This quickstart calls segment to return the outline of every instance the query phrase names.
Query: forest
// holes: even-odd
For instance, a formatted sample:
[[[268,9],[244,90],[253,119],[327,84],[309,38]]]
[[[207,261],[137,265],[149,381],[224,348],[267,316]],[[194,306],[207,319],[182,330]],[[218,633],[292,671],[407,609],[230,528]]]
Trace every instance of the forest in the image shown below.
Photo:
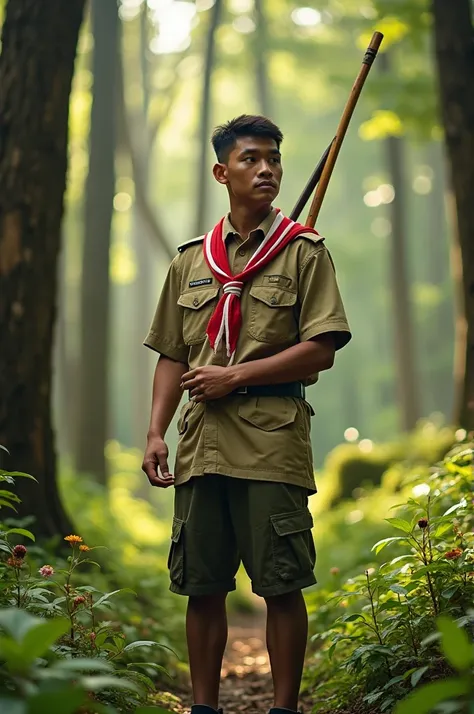
[[[184,599],[170,592],[167,566],[174,490],[152,489],[141,469],[149,422],[156,354],[143,346],[167,272],[180,244],[208,231],[228,209],[226,194],[213,178],[212,128],[242,113],[267,115],[281,127],[284,176],[277,206],[289,214],[324,150],[331,142],[373,31],[385,36],[352,118],[316,226],[330,249],[353,338],[307,395],[313,409],[311,436],[318,493],[310,498],[318,584],[305,591],[310,630],[301,697],[303,711],[318,714],[474,714],[474,199],[474,6],[471,0],[29,0],[0,0],[0,711],[6,714],[183,713],[191,703],[184,626]],[[230,635],[223,668],[222,697],[225,714],[261,712],[272,700],[262,607],[241,568],[236,592],[229,596]],[[178,440],[175,417],[166,437],[172,463]]]

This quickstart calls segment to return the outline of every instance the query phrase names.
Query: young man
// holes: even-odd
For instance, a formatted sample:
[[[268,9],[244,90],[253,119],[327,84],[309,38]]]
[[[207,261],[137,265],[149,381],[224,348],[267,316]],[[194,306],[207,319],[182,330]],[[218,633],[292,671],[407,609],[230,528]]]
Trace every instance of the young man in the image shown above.
[[[145,345],[160,353],[154,379],[152,413],[143,468],[152,485],[164,488],[175,485],[175,508],[169,564],[172,591],[189,597],[186,626],[194,702],[193,714],[212,714],[218,707],[220,669],[227,636],[226,595],[235,588],[235,576],[241,560],[251,578],[253,591],[265,599],[267,607],[267,642],[274,686],[274,714],[296,711],[307,637],[307,613],[301,589],[314,584],[315,551],[311,534],[312,522],[307,496],[315,492],[310,436],[311,407],[305,400],[305,385],[316,383],[318,373],[332,367],[335,351],[349,342],[350,334],[329,254],[319,234],[289,221],[272,205],[278,194],[282,175],[280,129],[264,117],[243,115],[216,129],[212,139],[217,158],[213,171],[215,179],[227,188],[231,212],[208,234],[183,244],[171,265]],[[165,434],[185,390],[190,395],[180,414],[178,429],[180,436],[174,475],[170,474]]]

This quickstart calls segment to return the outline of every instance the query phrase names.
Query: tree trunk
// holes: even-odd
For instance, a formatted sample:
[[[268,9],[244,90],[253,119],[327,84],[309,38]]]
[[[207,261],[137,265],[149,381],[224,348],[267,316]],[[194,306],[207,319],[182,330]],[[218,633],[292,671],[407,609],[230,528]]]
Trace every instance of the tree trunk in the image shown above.
[[[393,305],[395,358],[396,356],[397,394],[400,411],[400,425],[403,431],[413,430],[420,415],[417,379],[416,379],[413,320],[410,299],[409,279],[407,261],[406,232],[407,234],[405,196],[404,185],[406,181],[404,169],[404,143],[402,139],[390,136],[385,141],[387,167],[396,196],[390,205],[391,233],[390,277]],[[381,72],[390,72],[389,56],[383,52],[379,58]]]
[[[432,0],[432,9],[434,20],[434,37],[441,101],[441,110],[445,133],[445,139],[451,174],[451,181],[455,199],[460,253],[462,262],[464,319],[457,320],[458,340],[462,350],[458,355],[462,360],[462,368],[458,373],[454,421],[470,431],[474,430],[474,205],[472,194],[474,183],[474,30],[472,22],[472,5],[470,0],[458,0],[448,3],[444,0]]]
[[[267,19],[265,9],[264,0],[255,0],[255,6],[256,28],[254,46],[257,98],[261,113],[269,118],[272,110],[272,105],[270,97],[270,89],[268,77],[267,57],[268,47]]]
[[[115,181],[114,160],[117,106],[116,97],[116,80],[119,33],[118,9],[116,0],[93,0],[91,7],[94,39],[93,68],[94,83],[91,116],[89,171],[86,184],[85,217],[81,296],[81,343],[78,439],[76,465],[77,471],[91,473],[99,482],[106,483],[105,443],[108,435],[108,350],[109,328],[109,255]]]
[[[83,14],[84,0],[10,0],[7,5],[2,35],[2,51],[0,57],[0,332],[2,336],[0,355],[0,442],[10,450],[10,456],[5,461],[6,468],[28,472],[38,478],[38,484],[19,479],[17,490],[23,501],[20,507],[21,515],[31,514],[36,517],[35,531],[39,537],[50,537],[70,531],[70,525],[62,507],[56,484],[56,458],[51,416],[51,398],[53,329],[56,312],[57,263],[60,246],[60,230],[66,179],[69,100],[78,36]]]
[[[207,163],[208,159],[209,136],[211,109],[211,93],[212,77],[215,60],[215,35],[220,22],[223,6],[223,0],[215,0],[211,13],[207,38],[205,65],[202,92],[199,138],[200,153],[196,179],[197,203],[196,208],[195,231],[196,236],[204,233],[207,229],[207,215],[209,186],[208,169]]]

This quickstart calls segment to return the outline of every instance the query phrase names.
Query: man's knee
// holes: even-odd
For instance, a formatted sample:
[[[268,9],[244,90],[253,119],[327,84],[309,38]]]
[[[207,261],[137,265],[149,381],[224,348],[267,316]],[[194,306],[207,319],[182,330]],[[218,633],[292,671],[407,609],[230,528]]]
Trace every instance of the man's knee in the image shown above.
[[[188,607],[193,610],[202,612],[213,611],[218,611],[225,607],[225,604],[228,592],[221,592],[223,593],[218,593],[203,595],[195,595],[189,596],[188,603]]]
[[[287,610],[293,607],[300,605],[302,601],[304,602],[303,594],[301,589],[297,589],[280,595],[268,596],[264,598],[267,606],[268,610]]]

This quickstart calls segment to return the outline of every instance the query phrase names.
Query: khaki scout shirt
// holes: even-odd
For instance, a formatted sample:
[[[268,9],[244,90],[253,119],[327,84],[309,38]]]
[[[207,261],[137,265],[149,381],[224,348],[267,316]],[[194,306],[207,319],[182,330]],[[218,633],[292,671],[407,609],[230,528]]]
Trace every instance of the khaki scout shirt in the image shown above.
[[[178,424],[179,438],[174,476],[177,487],[192,477],[209,473],[260,480],[276,481],[299,485],[315,492],[310,432],[311,407],[305,400],[288,397],[252,397],[230,395],[221,399],[200,403],[189,401],[182,408]],[[312,233],[294,240],[245,285],[241,299],[242,323],[234,364],[269,357],[298,343],[328,332],[334,333],[337,350],[343,347],[351,338],[331,259],[321,239]],[[204,260],[203,237],[182,245],[171,264],[151,327],[144,344],[169,358],[188,364],[190,369],[213,364],[225,366],[228,360],[223,343],[215,355],[206,336],[206,328],[220,296],[222,287],[213,276]],[[243,241],[227,218],[224,223],[224,232],[231,269],[235,275],[242,270],[272,224],[275,215],[274,211]],[[310,385],[318,380],[316,373],[305,382]]]

